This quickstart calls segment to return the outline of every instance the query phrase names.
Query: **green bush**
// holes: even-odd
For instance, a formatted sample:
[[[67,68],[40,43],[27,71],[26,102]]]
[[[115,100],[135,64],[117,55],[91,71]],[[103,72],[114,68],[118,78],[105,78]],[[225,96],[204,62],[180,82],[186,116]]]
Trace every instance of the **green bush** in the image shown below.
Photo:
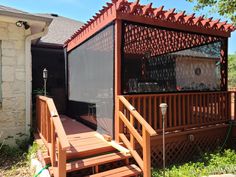
[[[169,168],[165,171],[166,176],[171,177],[198,177],[211,175],[218,174],[222,174],[231,173],[236,174],[236,153],[234,150],[228,149],[221,153],[220,152],[212,153],[206,153],[196,162],[192,162],[186,163],[182,165],[177,166],[173,166]],[[162,170],[154,169],[152,173],[152,177],[161,177],[163,176],[163,172]]]
[[[236,87],[236,76],[235,78],[236,74],[236,54],[232,55],[229,55],[228,58],[228,83],[229,87]]]

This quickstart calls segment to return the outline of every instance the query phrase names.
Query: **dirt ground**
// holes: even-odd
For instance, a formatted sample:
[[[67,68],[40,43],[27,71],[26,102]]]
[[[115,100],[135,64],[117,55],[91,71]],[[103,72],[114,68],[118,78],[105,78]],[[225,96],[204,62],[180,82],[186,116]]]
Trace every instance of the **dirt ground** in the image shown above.
[[[18,156],[14,157],[8,155],[0,154],[0,177],[31,177],[32,175],[30,168],[29,162],[27,160],[24,154],[22,156]]]

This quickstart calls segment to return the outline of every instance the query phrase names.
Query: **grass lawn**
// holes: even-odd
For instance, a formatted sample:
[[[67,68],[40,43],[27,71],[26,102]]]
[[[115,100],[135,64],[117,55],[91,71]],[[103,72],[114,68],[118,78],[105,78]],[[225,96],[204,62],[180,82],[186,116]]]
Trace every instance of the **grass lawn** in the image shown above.
[[[196,177],[207,176],[217,174],[236,174],[236,153],[234,150],[228,149],[222,152],[222,153],[218,152],[212,153],[206,153],[198,160],[199,161],[186,163],[182,165],[169,167],[166,171],[165,173],[167,177]],[[154,169],[152,173],[152,177],[162,177],[164,173],[160,170]]]

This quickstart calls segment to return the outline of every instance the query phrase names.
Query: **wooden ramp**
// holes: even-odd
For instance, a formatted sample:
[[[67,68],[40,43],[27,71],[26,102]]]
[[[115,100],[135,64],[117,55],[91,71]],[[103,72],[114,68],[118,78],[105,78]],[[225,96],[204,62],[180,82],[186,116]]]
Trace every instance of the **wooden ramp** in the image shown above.
[[[104,139],[102,135],[83,124],[65,115],[61,115],[60,119],[66,134],[67,139],[70,145],[70,146],[66,151],[66,172],[67,176],[73,177],[92,176],[106,177],[113,176],[137,176],[142,173],[139,167],[133,164],[129,164],[129,159],[132,156],[128,153],[123,153],[119,151],[113,147],[112,143],[108,142]],[[52,176],[61,176],[60,171],[56,164],[54,168],[50,167],[50,172]],[[50,159],[47,152],[44,156],[44,160],[46,164],[50,164]],[[58,155],[58,148],[57,153]]]
[[[60,116],[66,135],[69,142],[70,146],[69,150],[67,150],[67,158],[69,159],[74,158],[78,158],[95,155],[99,153],[103,153],[109,151],[115,151],[116,149],[114,148],[107,142],[102,138],[102,135],[83,124],[79,122],[64,115]]]

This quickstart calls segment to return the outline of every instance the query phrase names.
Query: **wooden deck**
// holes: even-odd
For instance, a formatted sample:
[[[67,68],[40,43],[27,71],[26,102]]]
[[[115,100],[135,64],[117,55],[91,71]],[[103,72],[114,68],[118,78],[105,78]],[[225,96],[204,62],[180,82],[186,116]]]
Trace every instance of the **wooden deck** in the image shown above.
[[[102,135],[83,124],[67,116],[63,115],[60,116],[60,117],[68,140],[70,145],[70,148],[66,151],[67,155],[67,159],[74,158],[78,158],[95,155],[96,154],[105,152],[115,150],[109,143],[104,140]]]

